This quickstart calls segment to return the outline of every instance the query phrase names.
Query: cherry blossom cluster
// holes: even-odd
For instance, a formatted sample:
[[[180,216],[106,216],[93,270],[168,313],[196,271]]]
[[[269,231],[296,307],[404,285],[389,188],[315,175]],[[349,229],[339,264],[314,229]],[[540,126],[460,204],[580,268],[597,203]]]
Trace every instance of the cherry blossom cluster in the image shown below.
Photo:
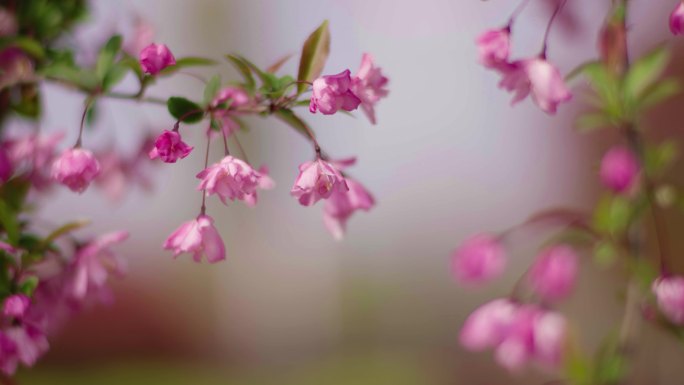
[[[540,55],[528,59],[510,60],[512,28],[518,16],[530,1],[522,0],[504,27],[487,31],[476,39],[480,64],[502,75],[500,87],[514,94],[514,104],[530,95],[539,108],[550,114],[555,113],[559,104],[570,100],[572,94],[565,82],[581,75],[585,77],[591,92],[590,104],[597,109],[584,112],[577,120],[577,129],[583,132],[612,128],[620,134],[620,141],[608,148],[597,166],[597,177],[606,191],[591,214],[567,208],[553,208],[534,215],[519,225],[499,233],[481,233],[466,239],[451,255],[451,271],[454,279],[467,288],[476,288],[503,276],[510,262],[511,233],[542,225],[558,229],[551,239],[543,243],[533,263],[517,281],[509,294],[480,306],[465,321],[460,333],[461,346],[473,351],[493,350],[496,362],[510,371],[518,371],[532,363],[563,376],[551,383],[604,384],[623,383],[629,374],[626,368],[637,345],[639,318],[678,336],[684,331],[684,275],[674,273],[669,263],[674,256],[669,250],[668,224],[662,213],[676,208],[679,189],[667,175],[677,154],[677,144],[673,141],[652,141],[647,134],[642,117],[651,107],[670,99],[680,91],[679,81],[665,76],[669,55],[665,46],[637,58],[629,58],[627,39],[630,0],[611,1],[611,8],[597,39],[600,58],[582,64],[564,80],[557,68],[547,61],[548,36],[555,19],[562,11],[566,1],[558,1],[547,26]],[[584,352],[570,332],[570,319],[559,310],[559,306],[574,293],[580,268],[580,258],[588,258],[598,269],[616,269],[625,277],[625,311],[616,335],[607,336],[595,354]],[[670,17],[670,30],[675,35],[684,34],[684,2],[680,1]]]
[[[206,207],[206,199],[216,197],[226,206],[240,200],[250,207],[257,204],[260,192],[274,188],[275,183],[266,166],[258,167],[250,163],[238,137],[248,129],[245,117],[276,117],[312,143],[313,157],[302,163],[290,194],[303,206],[312,206],[323,199],[323,224],[337,240],[344,236],[348,219],[357,211],[370,211],[376,202],[366,188],[347,173],[356,158],[334,159],[324,152],[310,127],[294,109],[308,106],[310,112],[328,115],[360,109],[375,125],[377,103],[388,94],[388,80],[369,54],[364,54],[355,75],[349,69],[335,75],[321,75],[329,51],[330,37],[326,21],[304,42],[297,77],[277,74],[285,59],[264,70],[242,56],[231,54],[225,56],[242,77],[242,81],[223,82],[218,75],[206,79],[187,70],[219,64],[215,60],[198,57],[176,57],[166,45],[154,43],[153,28],[139,17],[128,34],[109,36],[94,53],[61,37],[88,11],[84,0],[70,2],[27,0],[0,7],[0,144],[0,380],[13,376],[19,366],[32,366],[49,348],[48,338],[75,312],[93,303],[111,301],[108,279],[125,274],[125,260],[113,252],[114,247],[128,238],[127,231],[117,231],[98,236],[80,236],[87,221],[59,222],[41,218],[38,208],[59,185],[79,194],[94,188],[116,202],[135,186],[151,190],[150,169],[180,162],[199,147],[204,149],[205,166],[195,174],[202,202],[197,216],[174,230],[162,245],[176,256],[187,252],[196,261],[214,263],[226,259],[226,247]],[[173,120],[166,131],[144,134],[133,148],[93,147],[90,136],[97,132],[85,128],[96,124],[103,99],[126,100],[139,104],[165,105]],[[65,132],[44,131],[40,120],[42,87],[47,83],[63,86],[85,97],[76,141],[64,144]],[[192,75],[205,83],[203,98],[197,101],[175,96],[164,98],[147,95],[154,84],[177,74]],[[181,133],[202,122],[207,123],[201,135],[206,141],[195,146],[187,143]],[[120,91],[125,77],[137,81],[138,92]],[[224,150],[219,158],[209,153],[213,141],[222,141]],[[30,123],[13,125],[20,118]]]

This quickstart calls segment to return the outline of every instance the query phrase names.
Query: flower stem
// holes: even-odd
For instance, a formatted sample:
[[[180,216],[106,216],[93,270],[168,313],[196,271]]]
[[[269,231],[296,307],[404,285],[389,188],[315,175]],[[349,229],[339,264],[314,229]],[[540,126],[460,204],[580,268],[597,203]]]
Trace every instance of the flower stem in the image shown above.
[[[204,170],[208,167],[209,154],[211,139],[211,135],[207,134],[207,143],[205,153]],[[205,215],[206,211],[206,189],[205,189],[203,190],[202,191],[202,202],[201,207],[200,209],[201,215]]]
[[[77,140],[74,146],[74,148],[80,148],[82,144],[82,138],[85,121],[88,112],[94,100],[94,96],[88,96],[85,101],[85,105],[80,122],[80,124],[78,136]]]
[[[566,4],[568,0],[562,0],[556,8],[553,13],[548,23],[544,35],[541,56],[545,58],[548,46],[548,40],[552,26],[555,20],[562,10]]]
[[[522,0],[514,10],[509,18],[509,20],[507,24],[507,28],[510,29],[515,21],[515,20],[528,4],[529,4],[530,0]]]

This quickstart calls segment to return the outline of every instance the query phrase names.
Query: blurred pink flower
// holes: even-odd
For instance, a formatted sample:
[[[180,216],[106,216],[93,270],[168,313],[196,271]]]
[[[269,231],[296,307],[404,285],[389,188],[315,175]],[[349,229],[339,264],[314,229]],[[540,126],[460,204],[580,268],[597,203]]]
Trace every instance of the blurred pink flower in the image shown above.
[[[667,277],[660,277],[652,284],[652,290],[656,297],[658,305],[662,313],[673,323],[679,325],[684,325],[684,277],[678,276],[671,276]]]
[[[361,65],[357,73],[352,79],[351,89],[354,95],[358,97],[361,101],[361,108],[372,124],[376,124],[376,119],[374,107],[377,102],[388,95],[388,91],[386,87],[388,83],[388,78],[383,75],[381,69],[375,66],[373,56],[367,53],[363,53]]]
[[[486,31],[477,38],[476,42],[479,52],[479,60],[482,65],[488,68],[496,68],[508,62],[510,51],[510,29],[507,27],[500,29],[494,29]]]
[[[368,211],[375,205],[374,197],[365,188],[362,184],[348,177],[345,180],[349,190],[345,191],[339,189],[335,189],[325,203],[324,210],[324,222],[328,230],[336,240],[341,240],[344,236],[346,229],[346,223],[353,213],[359,210]]]
[[[5,374],[9,376],[13,375],[16,370],[19,363],[29,367],[33,366],[42,355],[50,348],[46,337],[43,331],[31,325],[24,325],[20,326],[15,326],[0,332],[0,352],[3,353],[0,357],[0,369]]]
[[[534,58],[514,62],[506,65],[499,66],[498,70],[502,73],[503,77],[499,85],[506,90],[515,94],[511,104],[515,104],[524,99],[531,94],[534,101],[542,110],[550,114],[555,114],[559,104],[570,100],[572,95],[565,84],[564,80],[558,69],[543,58]]]
[[[675,35],[680,35],[684,33],[684,1],[679,1],[677,5],[671,14],[669,22],[671,32]]]
[[[116,202],[122,199],[127,192],[131,191],[131,187],[136,186],[140,187],[145,191],[150,191],[153,186],[149,173],[150,166],[154,163],[150,161],[148,154],[154,145],[152,138],[147,138],[140,145],[138,150],[133,156],[124,158],[119,151],[113,148],[97,154],[101,167],[101,171],[99,175],[95,180],[96,186],[103,190],[104,194],[111,200]]]
[[[340,109],[347,111],[352,111],[358,108],[362,101],[351,91],[352,82],[349,69],[338,74],[319,77],[313,81],[313,90],[310,103],[310,112],[315,113],[317,110],[326,115],[334,114]]]
[[[256,189],[264,186],[267,188],[272,187],[270,178],[266,176],[267,180],[266,183],[260,182],[264,175],[253,169],[250,165],[243,161],[232,156],[228,155],[219,162],[214,164],[197,174],[197,178],[202,179],[197,190],[206,190],[207,195],[218,195],[223,203],[227,205],[227,199],[233,201],[240,200],[252,203],[256,203]]]
[[[68,290],[73,298],[80,300],[84,299],[89,292],[97,292],[105,286],[110,271],[121,275],[125,270],[125,264],[122,258],[110,250],[111,246],[122,242],[128,238],[129,234],[125,231],[119,231],[101,235],[77,250],[70,266],[72,270],[73,276],[72,280],[69,285]]]
[[[174,56],[165,44],[158,44],[152,43],[140,51],[140,62],[143,72],[152,75],[156,75],[162,70],[169,66],[175,65],[176,61]]]
[[[128,54],[133,56],[137,55],[146,47],[153,43],[155,32],[154,27],[145,19],[137,15],[133,23],[132,33],[127,33],[123,48]]]
[[[291,195],[297,198],[302,206],[308,206],[313,205],[321,199],[328,199],[335,189],[346,193],[349,189],[344,178],[339,171],[330,163],[321,159],[310,162],[305,162],[299,166],[300,173],[295,182],[291,190]]]
[[[174,251],[174,257],[182,253],[192,253],[194,261],[201,262],[203,254],[209,263],[215,263],[226,259],[225,247],[222,239],[213,224],[213,220],[210,216],[202,214],[195,219],[184,223],[167,238],[162,247],[165,249]]]
[[[480,351],[498,346],[506,337],[511,326],[515,319],[518,305],[507,299],[496,299],[481,306],[469,315],[461,329],[459,338],[462,345],[466,348],[473,351]]]
[[[496,237],[488,234],[480,234],[472,237],[463,242],[453,254],[451,261],[452,272],[455,278],[462,283],[473,284],[484,283],[496,278],[500,277],[504,270],[507,262],[507,256],[505,251]]]
[[[52,178],[66,186],[75,192],[81,193],[86,190],[90,183],[96,178],[100,171],[100,166],[98,161],[92,153],[88,150],[80,148],[72,148],[63,152],[61,156],[54,161],[52,165]]]
[[[257,188],[264,190],[268,190],[275,187],[275,183],[273,179],[269,175],[269,170],[267,166],[262,166],[257,170],[260,175]],[[257,192],[256,190],[250,194],[245,194],[244,202],[250,207],[254,207],[257,202]]]
[[[0,182],[5,182],[12,176],[14,169],[11,159],[8,155],[6,149],[4,147],[0,147]]]
[[[11,139],[6,142],[7,153],[12,163],[17,174],[27,175],[30,180],[36,188],[41,189],[45,188],[51,183],[50,172],[50,166],[55,156],[55,150],[56,146],[65,135],[61,132],[50,134],[33,133],[19,138]]]
[[[615,146],[608,151],[604,156],[601,163],[600,173],[601,179],[604,185],[617,193],[623,193],[629,191],[637,180],[640,169],[639,163],[632,151],[622,146]]]
[[[149,158],[152,159],[160,158],[163,162],[170,163],[175,163],[178,159],[182,159],[188,156],[193,149],[193,147],[185,143],[182,139],[181,135],[176,131],[165,130],[155,141],[155,146],[149,153]]]
[[[537,258],[530,270],[527,278],[534,292],[544,300],[549,301],[554,301],[563,299],[571,294],[575,286],[578,270],[578,257],[571,247],[563,245],[559,245],[544,250]]]
[[[26,312],[30,304],[30,300],[29,297],[23,294],[15,294],[9,296],[5,299],[3,303],[2,312],[3,316],[7,317],[18,318],[22,318]]]
[[[250,104],[251,102],[250,96],[243,89],[236,87],[227,87],[220,90],[215,97],[211,103],[211,107],[216,107],[223,103],[227,102],[229,100],[231,101],[230,108],[241,107]]]

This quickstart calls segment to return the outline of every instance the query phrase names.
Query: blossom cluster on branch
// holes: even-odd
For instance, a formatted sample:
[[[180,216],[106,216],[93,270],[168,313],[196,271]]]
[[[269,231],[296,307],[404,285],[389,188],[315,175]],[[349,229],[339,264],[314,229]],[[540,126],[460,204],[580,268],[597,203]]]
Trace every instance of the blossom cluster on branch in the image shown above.
[[[663,214],[680,206],[682,194],[667,174],[676,159],[678,146],[674,140],[654,141],[642,117],[648,110],[680,93],[680,81],[664,76],[670,56],[667,47],[662,46],[640,57],[631,58],[628,49],[630,0],[611,0],[609,12],[597,38],[599,58],[583,63],[564,77],[548,59],[549,35],[554,22],[569,0],[557,1],[544,34],[541,53],[528,59],[510,60],[510,49],[514,23],[530,1],[521,0],[505,26],[486,31],[476,39],[481,65],[502,75],[500,87],[514,94],[514,104],[530,95],[539,108],[551,115],[572,96],[568,83],[582,75],[591,90],[586,100],[591,106],[575,121],[579,132],[613,129],[621,139],[606,151],[598,166],[598,178],[606,191],[591,213],[565,208],[554,208],[533,215],[521,224],[499,233],[481,233],[468,238],[452,253],[451,270],[454,278],[466,287],[475,288],[502,276],[509,263],[510,234],[523,229],[541,226],[556,229],[555,234],[541,245],[539,253],[509,294],[480,306],[465,321],[460,334],[460,342],[466,349],[477,351],[492,349],[498,364],[511,371],[519,371],[530,363],[545,368],[556,376],[550,383],[585,385],[605,385],[623,383],[629,379],[632,353],[637,347],[642,322],[653,325],[679,338],[684,334],[684,276],[672,270],[668,223]],[[620,275],[624,278],[624,316],[594,354],[585,351],[570,329],[570,318],[559,309],[561,302],[574,294],[580,269],[580,257],[592,261],[581,265]],[[676,35],[684,34],[684,2],[679,2],[670,18],[670,31]]]
[[[224,56],[243,78],[225,83],[218,74],[205,81],[204,94],[194,100],[177,96],[162,98],[148,95],[151,88],[162,79],[184,73],[193,67],[218,65],[215,60],[199,57],[176,57],[166,45],[153,42],[153,29],[141,19],[136,20],[133,37],[110,36],[88,65],[77,59],[79,47],[63,36],[88,14],[85,0],[26,0],[0,2],[0,128],[0,347],[0,373],[11,377],[19,365],[32,366],[48,349],[48,334],[59,328],[71,313],[90,303],[109,299],[108,277],[125,273],[125,261],[111,250],[130,235],[124,230],[89,238],[78,237],[76,231],[87,225],[83,220],[57,225],[42,222],[33,207],[41,204],[57,184],[79,194],[94,186],[117,200],[134,184],[149,190],[151,182],[146,170],[154,165],[170,167],[203,146],[205,165],[196,175],[201,201],[197,216],[179,226],[162,245],[176,256],[187,252],[196,261],[218,262],[226,259],[226,246],[206,207],[206,198],[215,196],[226,205],[240,200],[249,206],[257,205],[259,192],[273,188],[275,183],[266,166],[257,167],[249,161],[238,137],[247,129],[246,116],[276,117],[312,143],[312,157],[303,160],[290,193],[302,206],[312,206],[322,199],[324,224],[337,240],[343,237],[348,219],[356,212],[372,210],[375,200],[365,187],[346,172],[356,159],[332,159],[322,148],[313,131],[295,109],[308,106],[310,112],[328,115],[360,109],[374,125],[376,104],[388,94],[388,80],[369,53],[362,56],[360,66],[354,74],[348,69],[334,75],[321,75],[331,46],[327,20],[310,35],[303,46],[296,76],[278,74],[286,58],[265,69],[237,54]],[[128,100],[137,104],[165,104],[173,120],[166,131],[150,135],[128,156],[114,146],[101,151],[90,147],[91,131],[83,129],[94,122],[96,105],[103,99]],[[84,95],[84,104],[76,142],[61,151],[64,133],[47,133],[39,128],[19,135],[5,128],[12,119],[39,120],[43,103],[42,84],[55,83]],[[192,124],[203,123],[204,143],[188,144],[183,136]],[[128,93],[117,91],[125,78],[137,80],[138,92]],[[215,157],[209,152],[213,141],[223,142],[223,154]]]

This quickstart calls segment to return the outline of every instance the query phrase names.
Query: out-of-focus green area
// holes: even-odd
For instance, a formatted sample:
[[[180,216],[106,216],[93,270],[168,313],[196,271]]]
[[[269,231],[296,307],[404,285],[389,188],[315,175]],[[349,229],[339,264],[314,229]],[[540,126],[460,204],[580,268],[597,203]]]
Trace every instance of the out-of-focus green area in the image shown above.
[[[322,385],[380,385],[384,384],[403,385],[435,384],[446,383],[444,374],[440,372],[424,358],[401,354],[364,354],[335,357],[331,359],[321,359],[306,365],[286,366],[281,368],[269,366],[268,370],[258,367],[245,370],[220,369],[217,365],[191,364],[180,362],[121,362],[104,365],[86,365],[82,368],[66,367],[38,367],[34,370],[22,372],[17,379],[18,383],[24,385],[94,385],[148,384],[183,385],[189,384],[200,385]]]

